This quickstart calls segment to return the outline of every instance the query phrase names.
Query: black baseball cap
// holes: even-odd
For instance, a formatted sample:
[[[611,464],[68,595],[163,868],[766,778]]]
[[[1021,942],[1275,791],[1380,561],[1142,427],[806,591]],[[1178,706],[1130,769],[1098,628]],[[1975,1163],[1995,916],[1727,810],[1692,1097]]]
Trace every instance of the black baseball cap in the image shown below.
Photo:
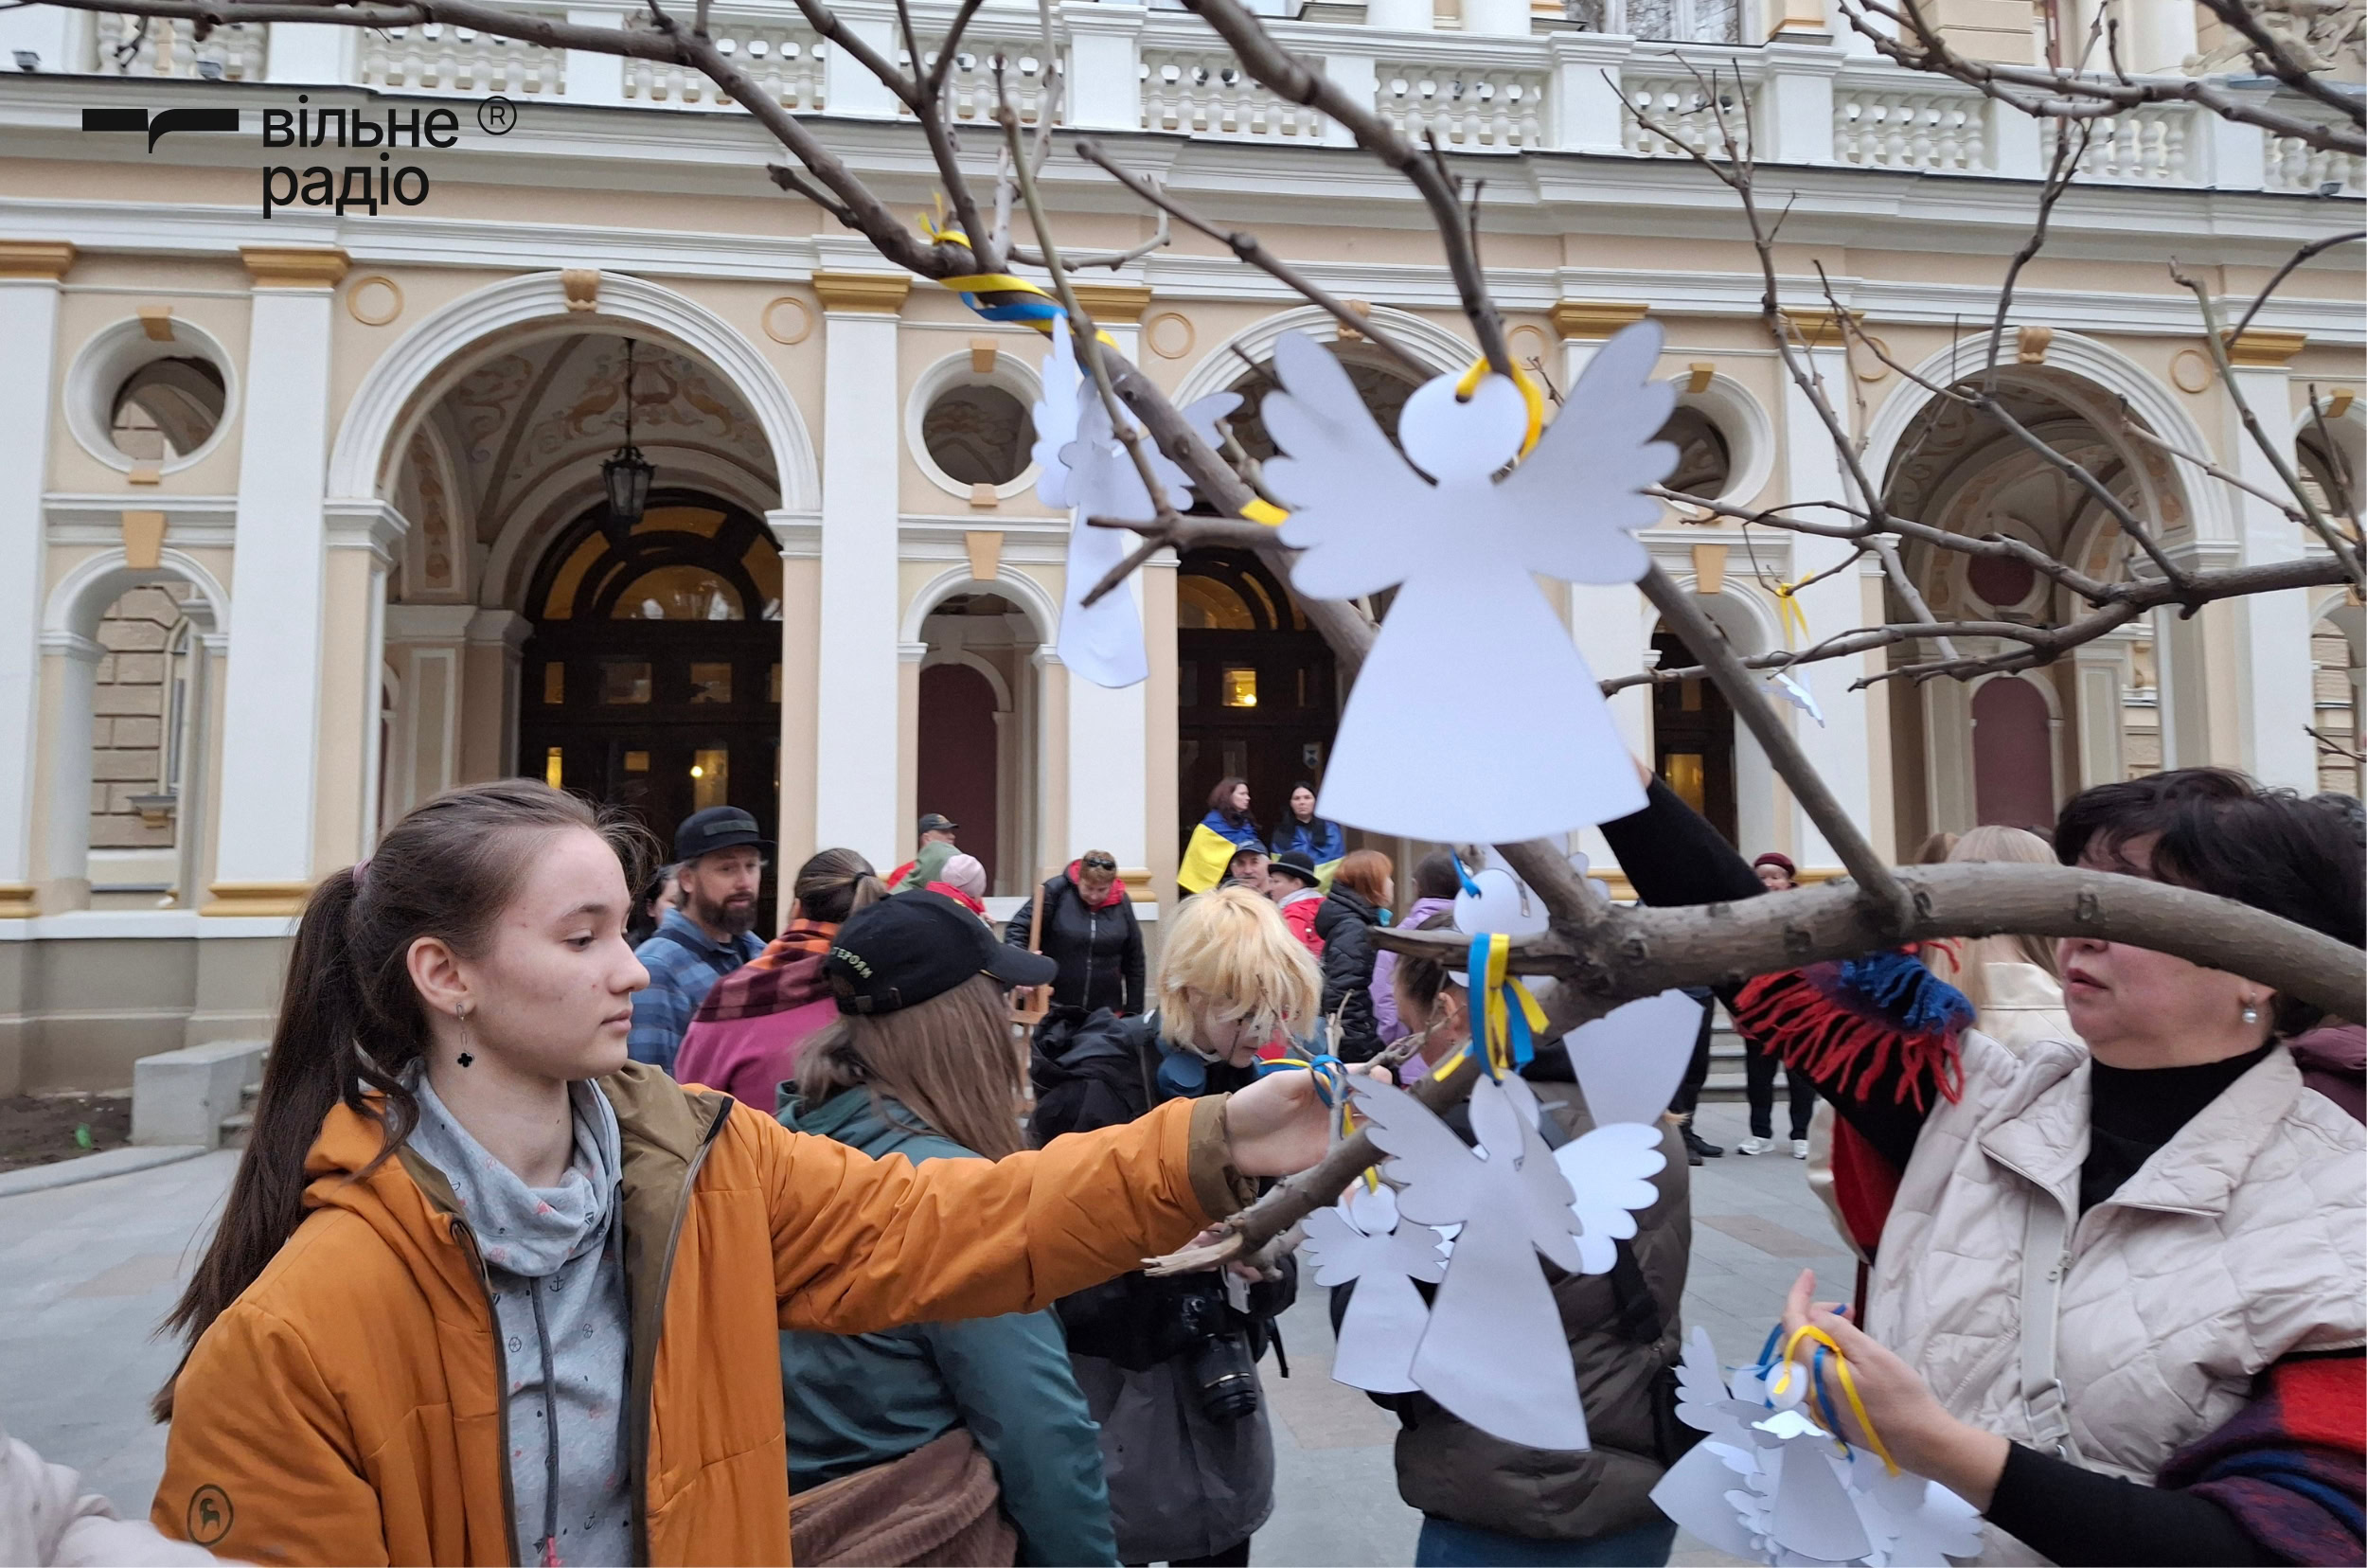
[[[770,857],[775,846],[762,837],[756,820],[746,811],[733,807],[717,807],[697,811],[680,824],[673,842],[676,861],[689,863],[711,851],[752,845]]]
[[[913,890],[872,904],[850,917],[833,936],[821,969],[842,1013],[876,1015],[924,1003],[984,972],[1008,988],[1051,984],[1059,968],[1052,959],[994,939],[984,921],[944,895]]]
[[[917,826],[918,832],[923,834],[933,831],[958,831],[958,824],[939,813],[933,812],[920,817]]]
[[[1285,871],[1302,880],[1306,886],[1312,887],[1318,884],[1320,879],[1315,864],[1308,854],[1301,850],[1291,850],[1270,859],[1268,868],[1269,874],[1277,871]]]

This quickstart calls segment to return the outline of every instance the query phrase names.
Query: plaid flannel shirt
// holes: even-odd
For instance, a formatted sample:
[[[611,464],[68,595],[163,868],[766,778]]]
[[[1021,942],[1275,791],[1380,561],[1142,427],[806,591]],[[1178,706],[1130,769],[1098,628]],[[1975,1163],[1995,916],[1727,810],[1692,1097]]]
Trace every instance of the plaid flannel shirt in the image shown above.
[[[746,964],[762,951],[765,943],[752,933],[741,933],[726,944],[718,944],[679,910],[668,910],[657,930],[635,952],[650,976],[650,985],[634,996],[628,1047],[631,1060],[660,1065],[670,1074],[684,1036],[701,1001],[719,977]]]

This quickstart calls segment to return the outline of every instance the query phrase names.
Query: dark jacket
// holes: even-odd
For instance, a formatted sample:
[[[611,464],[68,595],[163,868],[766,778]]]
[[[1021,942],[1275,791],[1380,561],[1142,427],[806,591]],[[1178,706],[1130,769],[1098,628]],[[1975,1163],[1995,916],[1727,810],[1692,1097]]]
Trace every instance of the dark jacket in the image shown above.
[[[1580,1452],[1534,1451],[1481,1433],[1418,1393],[1383,1399],[1401,1417],[1395,1458],[1402,1500],[1425,1513],[1531,1540],[1582,1540],[1624,1531],[1662,1518],[1647,1495],[1676,1454],[1663,1451],[1674,1417],[1660,1395],[1662,1370],[1682,1356],[1680,1317],[1691,1237],[1687,1159],[1675,1127],[1664,1126],[1657,1203],[1636,1215],[1637,1236],[1620,1243],[1621,1262],[1610,1274],[1575,1276],[1543,1262],[1574,1356],[1592,1447]],[[1563,1050],[1556,1042],[1523,1074],[1547,1112],[1546,1141],[1557,1145],[1593,1127]],[[1443,1118],[1468,1143],[1468,1104],[1456,1104]],[[1345,1303],[1335,1291],[1335,1323]]]
[[[1340,1022],[1331,1041],[1331,1052],[1348,1062],[1367,1060],[1381,1048],[1371,989],[1377,953],[1372,934],[1380,922],[1375,907],[1351,889],[1335,885],[1314,916],[1314,930],[1324,942],[1320,956],[1322,978],[1321,1014],[1328,1021],[1337,1012]]]
[[[1277,856],[1293,849],[1304,850],[1319,867],[1345,855],[1344,835],[1339,825],[1319,817],[1307,825],[1287,817],[1273,830],[1269,842],[1272,853]]]
[[[1019,1533],[1019,1562],[1037,1565],[1116,1562],[1097,1433],[1072,1369],[1059,1324],[1050,1310],[966,1321],[920,1324],[881,1333],[844,1335],[790,1330],[779,1337],[792,1493],[903,1456],[957,1426],[966,1428],[997,1472],[1004,1510]],[[793,1097],[777,1117],[790,1130],[827,1137],[876,1158],[899,1152],[917,1164],[934,1158],[976,1158],[972,1151],[929,1131],[901,1103],[850,1088],[811,1108]]]
[[[1190,1366],[1203,1339],[1187,1331],[1180,1305],[1184,1297],[1222,1292],[1215,1274],[1155,1279],[1138,1272],[1063,1298],[1059,1304],[1078,1381],[1100,1432],[1118,1555],[1127,1563],[1215,1556],[1247,1540],[1272,1514],[1274,1457],[1267,1410],[1230,1422],[1209,1418],[1199,1404]],[[1166,1099],[1231,1091],[1254,1079],[1256,1071],[1206,1062],[1160,1040],[1156,1016],[1126,1019],[1061,1008],[1039,1025],[1030,1070],[1038,1094],[1030,1138],[1039,1148],[1061,1135],[1133,1120]],[[1251,1287],[1247,1313],[1221,1307],[1226,1331],[1246,1337],[1253,1356],[1262,1355],[1273,1317],[1289,1308],[1295,1292],[1295,1259],[1287,1259],[1283,1281]]]
[[[1112,883],[1112,900],[1098,908],[1090,906],[1077,882],[1077,867],[1074,863],[1061,874],[1046,881],[1037,896],[1045,900],[1040,951],[1059,966],[1053,986],[1053,1003],[1088,1011],[1100,1007],[1137,1016],[1144,1010],[1145,950],[1140,927],[1123,882]],[[1026,947],[1037,898],[1030,898],[1006,925],[1004,938],[1008,945]]]

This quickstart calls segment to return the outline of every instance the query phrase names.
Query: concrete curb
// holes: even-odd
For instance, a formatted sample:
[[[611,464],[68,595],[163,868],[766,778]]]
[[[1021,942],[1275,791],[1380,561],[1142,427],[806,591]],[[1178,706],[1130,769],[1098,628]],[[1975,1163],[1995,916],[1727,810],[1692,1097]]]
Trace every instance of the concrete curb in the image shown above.
[[[147,1169],[191,1159],[208,1151],[196,1144],[165,1146],[129,1146],[47,1165],[0,1173],[0,1198],[62,1187]]]

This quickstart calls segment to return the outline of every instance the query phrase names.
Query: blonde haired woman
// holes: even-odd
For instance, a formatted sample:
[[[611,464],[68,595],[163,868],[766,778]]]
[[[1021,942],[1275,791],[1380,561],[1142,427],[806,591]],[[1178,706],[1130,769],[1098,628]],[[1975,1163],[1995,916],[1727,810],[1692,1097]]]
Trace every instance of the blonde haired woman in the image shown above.
[[[1295,1270],[1287,1264],[1281,1277],[1251,1285],[1245,1312],[1227,1304],[1222,1278],[1214,1273],[1158,1279],[1135,1273],[1059,1301],[1075,1372],[1099,1433],[1119,1562],[1125,1563],[1246,1564],[1249,1540],[1272,1509],[1273,1450],[1256,1371],[1272,1320],[1295,1295]],[[1064,1136],[1132,1121],[1166,1101],[1230,1091],[1255,1080],[1259,1057],[1311,1028],[1321,990],[1316,963],[1271,902],[1245,889],[1224,886],[1184,902],[1166,936],[1151,1014],[1135,1020],[1096,1015],[1070,1030],[1039,1030],[1032,1071],[1039,1096],[1031,1131],[1039,1148]]]

